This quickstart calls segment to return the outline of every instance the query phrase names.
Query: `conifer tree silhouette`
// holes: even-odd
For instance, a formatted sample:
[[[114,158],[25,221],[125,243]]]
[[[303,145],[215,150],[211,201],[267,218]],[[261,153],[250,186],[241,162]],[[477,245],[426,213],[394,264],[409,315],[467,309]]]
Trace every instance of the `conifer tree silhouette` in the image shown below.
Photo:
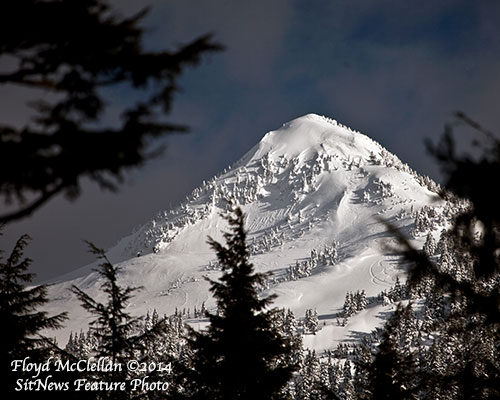
[[[101,289],[106,295],[106,302],[102,304],[76,286],[72,285],[72,291],[80,301],[83,308],[95,317],[91,324],[91,332],[96,337],[98,345],[93,356],[98,357],[104,357],[112,363],[121,366],[120,370],[114,370],[86,376],[89,380],[102,381],[130,382],[130,374],[126,367],[128,360],[135,359],[134,351],[141,348],[142,344],[134,333],[139,331],[140,319],[132,316],[126,311],[126,307],[133,295],[139,288],[130,286],[122,287],[118,282],[118,275],[121,269],[111,263],[103,250],[91,243],[87,242],[91,250],[102,262],[96,271],[102,279]],[[110,392],[101,391],[94,393],[97,399],[127,399],[133,397],[127,392],[122,391]]]
[[[464,114],[458,111],[455,123],[446,125],[444,134],[437,146],[428,143],[430,151],[440,163],[446,176],[446,185],[441,194],[443,198],[460,205],[459,211],[454,217],[452,226],[447,233],[447,256],[451,263],[448,268],[442,268],[423,251],[417,249],[395,228],[387,224],[402,245],[405,258],[412,263],[409,270],[407,283],[410,288],[417,288],[419,284],[427,280],[433,282],[432,295],[445,299],[453,306],[436,329],[437,338],[431,350],[432,362],[422,365],[419,371],[411,371],[419,382],[419,394],[445,393],[448,399],[500,399],[500,212],[498,192],[492,189],[496,184],[500,175],[500,139]],[[476,135],[470,149],[478,149],[478,154],[458,154],[453,133],[458,126],[471,128]],[[439,359],[440,353],[446,353],[443,359]],[[458,275],[457,269],[464,271]]]
[[[41,331],[48,329],[56,329],[61,327],[61,323],[66,319],[66,313],[50,316],[44,311],[39,311],[39,307],[47,304],[47,287],[43,285],[28,288],[27,286],[35,276],[27,271],[31,262],[30,258],[23,258],[23,252],[30,239],[28,235],[23,235],[17,242],[9,256],[4,261],[0,251],[0,319],[4,327],[0,344],[0,376],[2,376],[2,391],[12,398],[20,393],[15,391],[16,380],[25,377],[19,367],[14,372],[14,367],[11,363],[15,360],[22,360],[29,356],[29,362],[38,363],[44,362],[51,348],[49,339],[43,336]]]
[[[226,240],[226,247],[210,238],[209,243],[215,251],[219,262],[223,269],[223,273],[219,281],[211,281],[211,290],[217,302],[218,314],[208,314],[210,324],[206,331],[192,332],[190,342],[194,351],[192,367],[185,375],[185,391],[179,398],[202,399],[278,399],[283,398],[282,390],[290,378],[295,366],[285,361],[291,357],[284,357],[292,350],[289,340],[283,337],[273,325],[272,310],[265,310],[274,297],[259,298],[259,287],[264,283],[265,275],[254,272],[254,267],[249,261],[249,254],[246,243],[246,233],[244,229],[244,215],[238,207],[233,214],[226,217],[232,231],[223,234]]]

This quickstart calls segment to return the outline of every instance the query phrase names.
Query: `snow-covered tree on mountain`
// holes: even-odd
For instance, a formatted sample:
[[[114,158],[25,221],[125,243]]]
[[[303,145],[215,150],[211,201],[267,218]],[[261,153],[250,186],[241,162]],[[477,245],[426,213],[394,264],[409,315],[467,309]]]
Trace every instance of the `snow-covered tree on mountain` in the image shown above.
[[[429,258],[434,256],[436,252],[437,245],[432,233],[429,232],[428,234],[422,250],[424,251],[424,252]]]
[[[356,313],[357,309],[353,296],[351,292],[347,292],[346,294],[345,301],[343,307],[343,316],[344,318],[348,318],[354,314]]]
[[[416,365],[413,352],[402,353],[398,338],[398,331],[402,316],[404,312],[402,307],[398,307],[394,314],[389,320],[382,335],[382,340],[378,347],[377,352],[372,362],[368,367],[369,382],[368,399],[375,400],[380,400],[384,399],[391,400],[414,400],[416,391],[416,381],[414,375]]]
[[[309,334],[315,335],[318,330],[319,323],[318,316],[316,309],[306,309],[305,313],[304,326],[304,333]]]

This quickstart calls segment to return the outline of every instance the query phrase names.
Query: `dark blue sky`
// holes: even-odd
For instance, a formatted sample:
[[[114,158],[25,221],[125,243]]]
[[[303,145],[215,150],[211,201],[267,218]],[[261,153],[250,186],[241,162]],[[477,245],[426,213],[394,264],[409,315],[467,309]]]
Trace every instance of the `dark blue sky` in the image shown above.
[[[142,169],[128,174],[124,185],[118,194],[102,192],[86,183],[83,195],[73,204],[59,197],[29,219],[8,228],[2,240],[2,248],[10,247],[18,235],[28,232],[34,239],[27,253],[34,259],[33,268],[40,279],[47,279],[93,261],[81,239],[91,240],[101,247],[108,247],[161,210],[174,205],[202,181],[238,159],[268,131],[277,128],[290,119],[312,112],[329,116],[372,137],[420,172],[440,180],[437,166],[425,151],[424,138],[437,138],[454,110],[462,110],[491,129],[499,131],[498,95],[500,91],[500,2],[491,0],[471,1],[450,0],[418,2],[392,1],[240,1],[159,0],[150,2],[152,9],[144,24],[150,28],[146,45],[152,48],[172,47],[208,32],[227,47],[225,52],[211,55],[199,66],[186,71],[181,80],[182,90],[175,99],[171,120],[189,125],[192,131],[187,135],[176,135],[167,139],[168,148],[165,154]],[[10,100],[24,96],[0,89],[2,105],[8,95],[9,103],[0,114],[2,119],[23,120],[26,110]],[[110,92],[109,102],[111,106],[127,99],[127,92]],[[115,1],[126,14],[137,9],[136,1]]]

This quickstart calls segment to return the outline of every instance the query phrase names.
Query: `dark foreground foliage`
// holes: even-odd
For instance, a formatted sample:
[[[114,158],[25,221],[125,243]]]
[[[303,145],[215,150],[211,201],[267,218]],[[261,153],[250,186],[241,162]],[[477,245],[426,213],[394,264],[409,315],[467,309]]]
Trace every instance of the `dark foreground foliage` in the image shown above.
[[[440,194],[449,201],[464,202],[465,206],[454,218],[451,228],[442,235],[440,248],[437,255],[415,249],[396,229],[392,229],[404,247],[404,256],[413,263],[409,271],[407,285],[411,290],[425,294],[427,310],[439,310],[427,324],[428,337],[420,337],[413,347],[396,346],[388,338],[398,336],[402,325],[395,322],[399,317],[397,312],[385,327],[384,338],[374,359],[368,368],[373,379],[365,398],[378,399],[388,397],[382,393],[392,393],[392,399],[424,398],[429,399],[500,399],[500,193],[495,187],[500,176],[500,140],[462,113],[456,113],[458,123],[446,126],[444,135],[437,146],[429,145],[431,152],[440,163],[447,178],[446,189]],[[479,148],[479,154],[458,154],[453,133],[459,125],[473,129],[477,135],[470,148]],[[410,363],[404,368],[408,377],[402,382],[393,370],[402,364],[401,354],[407,354]],[[386,391],[377,389],[385,382]]]
[[[226,217],[232,231],[224,234],[226,247],[210,238],[209,243],[215,251],[223,272],[219,281],[211,281],[211,290],[217,302],[217,313],[207,315],[210,323],[206,331],[197,332],[193,331],[189,340],[193,351],[192,365],[184,370],[184,390],[178,394],[178,398],[200,399],[284,399],[283,391],[296,367],[286,356],[292,351],[290,341],[282,336],[273,324],[273,315],[276,310],[266,310],[274,297],[259,298],[259,289],[265,281],[265,275],[254,272],[254,267],[249,261],[250,256],[246,243],[246,233],[244,229],[244,215],[238,207],[233,214]]]
[[[14,373],[15,365],[11,365],[12,360],[22,360],[28,357],[30,362],[40,363],[46,360],[50,354],[52,347],[51,340],[41,334],[43,330],[60,328],[62,323],[66,318],[66,313],[50,316],[45,312],[39,309],[48,302],[47,295],[47,287],[43,285],[32,287],[27,287],[34,277],[28,270],[31,260],[23,257],[23,251],[29,240],[29,236],[25,235],[18,240],[9,256],[5,259],[0,251],[0,320],[3,324],[2,335],[0,342],[0,375],[2,379],[2,390],[9,398],[13,398],[17,394],[14,390],[17,380],[26,378],[29,374],[21,372],[19,366]]]
[[[69,199],[79,195],[81,178],[85,177],[98,183],[101,188],[115,189],[125,169],[140,166],[160,149],[149,149],[150,139],[171,132],[184,132],[187,127],[167,122],[164,117],[171,107],[172,98],[177,89],[177,79],[186,66],[198,64],[202,55],[222,49],[208,34],[174,50],[149,51],[143,47],[144,28],[140,25],[149,10],[144,9],[130,17],[123,17],[105,0],[18,0],[0,2],[0,61],[5,61],[0,76],[0,86],[28,88],[29,104],[35,112],[30,121],[26,121],[20,126],[0,124],[0,195],[6,203],[15,201],[16,209],[0,216],[0,223],[7,223],[27,216],[57,194],[64,193]],[[113,102],[114,115],[105,115],[112,90],[119,91],[127,90],[129,101]]]

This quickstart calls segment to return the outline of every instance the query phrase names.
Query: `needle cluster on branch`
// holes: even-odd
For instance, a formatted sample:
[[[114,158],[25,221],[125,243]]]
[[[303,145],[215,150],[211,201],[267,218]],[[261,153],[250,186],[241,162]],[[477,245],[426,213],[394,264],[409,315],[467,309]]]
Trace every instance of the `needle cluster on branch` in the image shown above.
[[[204,53],[221,50],[222,46],[213,41],[210,35],[204,35],[175,50],[148,51],[143,46],[144,29],[140,25],[149,10],[144,9],[130,17],[122,17],[104,0],[71,0],[55,1],[17,0],[0,4],[0,87],[30,87],[30,104],[34,114],[18,127],[0,122],[0,195],[7,204],[14,202],[13,211],[0,215],[0,223],[7,223],[27,216],[61,191],[70,199],[79,195],[81,178],[86,177],[96,182],[102,188],[114,190],[125,169],[139,166],[162,149],[150,149],[150,139],[168,133],[186,131],[187,127],[165,121],[165,114],[169,112],[179,76],[186,66],[197,64]],[[112,123],[104,124],[105,112],[113,89],[127,94],[127,101],[113,102],[112,108],[120,116]]]

